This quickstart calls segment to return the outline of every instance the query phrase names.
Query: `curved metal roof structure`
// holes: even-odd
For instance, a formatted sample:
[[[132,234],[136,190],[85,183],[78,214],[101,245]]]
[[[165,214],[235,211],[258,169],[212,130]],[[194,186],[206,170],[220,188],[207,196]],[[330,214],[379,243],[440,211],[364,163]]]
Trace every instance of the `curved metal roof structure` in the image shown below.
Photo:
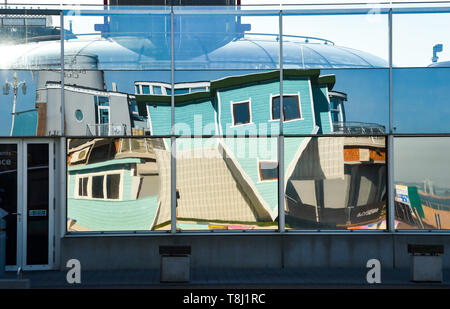
[[[428,67],[448,67],[446,68],[450,67],[450,61],[441,61],[443,62],[438,62],[430,64]]]
[[[64,41],[64,48],[66,68],[70,69],[153,70],[169,70],[171,65],[170,47],[167,47],[166,40],[153,40],[143,37],[124,36],[114,37],[87,36],[82,38],[69,39]],[[174,51],[175,55],[175,69],[275,69],[279,67],[279,46],[278,35],[258,35],[247,33],[243,36],[214,46],[206,46],[208,41],[194,38],[175,41]],[[369,53],[345,47],[335,45],[331,42],[326,40],[312,40],[289,37],[283,38],[283,63],[285,68],[307,69],[312,68],[380,68],[387,67],[386,61]],[[45,41],[14,45],[6,45],[0,46],[2,57],[0,61],[0,69],[57,69],[60,65],[60,54],[61,48],[60,41]],[[89,54],[98,56],[98,64],[80,62],[76,57],[81,54]]]
[[[280,39],[278,34],[251,32],[251,24],[241,24],[241,16],[268,17],[278,19],[279,11],[248,11],[232,6],[212,9],[208,7],[190,8],[181,7],[176,9],[173,20],[167,7],[140,7],[126,8],[113,6],[99,11],[83,10],[64,10],[62,14],[70,20],[74,17],[77,24],[81,24],[85,21],[82,17],[96,16],[105,19],[103,24],[86,24],[78,34],[64,29],[64,39],[65,68],[72,69],[125,70],[171,70],[171,51],[173,50],[176,70],[222,70],[245,69],[271,70],[279,68]],[[387,67],[387,61],[366,52],[336,45],[331,41],[315,37],[292,35],[283,35],[283,64],[285,68],[301,69],[318,68],[379,68]],[[41,41],[24,44],[18,44],[14,45],[0,45],[0,69],[58,69],[60,66],[61,40]],[[96,56],[98,60],[96,64],[89,60],[77,58],[80,54]]]

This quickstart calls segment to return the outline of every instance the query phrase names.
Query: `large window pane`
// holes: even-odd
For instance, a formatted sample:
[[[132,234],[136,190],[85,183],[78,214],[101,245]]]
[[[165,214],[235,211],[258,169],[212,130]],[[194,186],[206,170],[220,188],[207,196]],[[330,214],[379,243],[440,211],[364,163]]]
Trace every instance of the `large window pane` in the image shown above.
[[[279,122],[271,119],[271,98],[280,92],[280,72],[275,70],[271,71],[250,70],[218,71],[205,70],[201,71],[187,70],[175,70],[175,88],[185,88],[189,90],[189,94],[175,95],[175,135],[208,135],[237,136],[250,135],[254,136],[279,134]],[[200,87],[205,87],[204,91],[198,92],[193,90]]]
[[[0,208],[8,213],[17,213],[19,208],[18,201],[18,193],[20,190],[18,187],[18,171],[17,173],[18,163],[18,145],[13,143],[9,144],[0,143],[0,159],[2,163],[0,166]],[[6,225],[5,229],[7,239],[5,249],[6,247],[5,261],[6,265],[17,265],[17,241],[18,235],[17,216],[5,216],[4,218]]]
[[[393,7],[393,24],[392,28],[393,34],[393,65],[397,67],[450,67],[450,51],[448,48],[450,45],[450,39],[447,34],[447,31],[450,27],[450,7],[448,3],[438,3],[438,7],[432,8],[432,4],[427,4],[428,8],[415,5],[410,5],[407,7],[399,5]]]
[[[133,137],[129,138],[68,139],[67,211],[68,221],[67,232],[86,232],[131,231],[170,230],[170,140],[159,138],[142,138]],[[108,151],[107,155],[95,156],[103,152],[106,148]]]
[[[309,7],[300,6],[283,6],[283,60],[284,68],[306,69],[317,68],[380,68],[388,66],[388,10],[368,5],[358,11],[353,8],[343,6],[331,8],[325,6]],[[263,31],[273,26],[267,23],[260,23],[259,28]],[[340,12],[334,15],[329,12]],[[352,14],[347,13],[352,9]]]
[[[75,73],[75,71],[67,71],[65,82],[65,131],[68,136],[132,136],[169,135],[171,131],[171,121],[170,98],[166,94],[150,93],[151,85],[164,85],[170,87],[170,71],[134,71],[86,70],[81,73]],[[154,102],[162,101],[164,103],[157,106]],[[53,108],[52,102],[48,102],[49,107]],[[47,89],[48,94],[52,89]],[[48,123],[49,127],[53,123]]]
[[[177,138],[176,143],[176,152],[177,228],[183,230],[239,230],[278,229],[278,181],[277,138]]]
[[[448,94],[450,90],[450,85],[448,81],[450,78],[450,68],[436,67],[428,68],[398,68],[393,70],[393,120],[394,132],[401,133],[450,133],[450,107],[448,103]]]
[[[22,10],[17,7],[8,14],[0,16],[0,24],[2,28],[0,47],[1,54],[0,69],[46,70],[47,69],[57,70],[61,67],[60,17],[58,7],[46,6],[47,10],[41,8],[33,7],[33,14],[28,10]],[[70,30],[66,28],[67,37],[71,36]]]
[[[202,7],[186,6],[174,6],[174,52],[176,69],[212,70],[223,69],[275,69],[279,67],[279,7],[268,7],[254,9],[250,7],[228,6],[217,7],[207,6]],[[253,29],[253,23],[259,24],[264,23],[271,26],[264,31],[258,32]]]
[[[313,70],[285,69],[283,84],[283,104],[285,112],[283,131],[285,135],[302,134],[362,134],[367,135],[386,134],[389,123],[389,71],[385,69],[357,69]],[[279,122],[279,91],[272,95],[272,117],[273,121]]]
[[[49,221],[49,213],[50,209],[49,200],[49,144],[39,144],[29,143],[27,146],[27,188],[29,188],[27,195],[27,229],[27,265],[40,265],[47,264],[49,260],[48,250],[49,246],[49,231],[51,223]]]
[[[286,228],[291,229],[386,229],[386,152],[385,137],[381,136],[360,137],[339,137],[288,137],[284,139],[285,173],[286,189],[285,193],[286,215]]]
[[[0,136],[36,136],[61,135],[61,114],[59,110],[60,98],[60,87],[51,91],[53,96],[47,97],[42,88],[46,87],[46,81],[50,80],[55,82],[61,80],[61,57],[60,20],[59,11],[50,9],[48,10],[35,10],[36,14],[31,15],[26,11],[0,16],[1,33],[0,52],[1,57],[0,64],[0,85],[2,89],[0,96]],[[46,121],[59,124],[53,127],[51,131],[45,126]],[[55,101],[55,109],[48,109],[47,100]]]
[[[450,137],[398,137],[394,139],[394,164],[395,186],[395,225],[397,229],[450,229],[450,182],[448,176],[450,172],[450,160],[448,154],[450,150]]]
[[[171,50],[170,45],[170,7],[156,7],[137,6],[133,7],[119,6],[109,6],[108,10],[88,7],[68,9],[64,10],[64,25],[66,29],[70,29],[73,34],[64,41],[65,68],[77,70],[81,69],[118,70],[153,70],[170,69]]]

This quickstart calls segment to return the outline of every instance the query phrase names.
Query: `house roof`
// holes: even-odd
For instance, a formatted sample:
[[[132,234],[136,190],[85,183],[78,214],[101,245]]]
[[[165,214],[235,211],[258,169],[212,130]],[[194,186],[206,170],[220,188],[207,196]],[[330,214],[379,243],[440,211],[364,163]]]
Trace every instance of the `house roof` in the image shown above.
[[[249,84],[266,82],[280,79],[280,71],[272,71],[260,73],[232,76],[212,81],[210,85],[210,91],[191,93],[192,94],[174,95],[175,104],[180,104],[188,102],[202,102],[206,100],[211,100],[213,93],[220,89],[232,88]],[[321,70],[317,69],[304,70],[294,69],[286,69],[282,71],[284,79],[291,79],[310,78],[312,84],[321,86],[326,85],[330,91],[333,88],[335,83],[335,76],[331,75],[319,76]],[[147,116],[145,105],[150,102],[154,103],[171,104],[171,95],[136,95],[136,102],[138,106],[139,115],[143,116]]]

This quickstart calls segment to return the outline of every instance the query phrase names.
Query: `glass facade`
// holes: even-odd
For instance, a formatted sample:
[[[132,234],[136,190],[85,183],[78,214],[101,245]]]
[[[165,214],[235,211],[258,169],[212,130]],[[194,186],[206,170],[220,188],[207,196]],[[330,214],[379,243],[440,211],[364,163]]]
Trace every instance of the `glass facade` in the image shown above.
[[[1,50],[0,75],[3,91],[0,97],[0,136],[5,137],[65,137],[67,159],[67,233],[95,232],[169,231],[174,232],[217,230],[224,232],[241,231],[389,230],[446,230],[446,203],[450,190],[446,177],[445,146],[448,142],[450,109],[447,103],[450,56],[445,39],[450,7],[381,4],[371,5],[224,6],[220,7],[172,6],[114,6],[66,7],[62,10],[42,10],[33,15],[18,14],[0,18]]]

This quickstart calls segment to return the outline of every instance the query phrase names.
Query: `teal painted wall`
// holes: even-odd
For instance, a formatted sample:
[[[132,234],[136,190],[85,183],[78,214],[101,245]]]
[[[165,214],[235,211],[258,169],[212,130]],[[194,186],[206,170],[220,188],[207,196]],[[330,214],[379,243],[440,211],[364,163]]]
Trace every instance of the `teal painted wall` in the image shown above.
[[[115,231],[138,230],[149,230],[152,223],[156,215],[158,204],[158,196],[151,197],[130,201],[104,201],[76,199],[68,198],[68,218],[76,220],[78,225],[87,228],[92,231]]]
[[[283,92],[285,95],[301,93],[300,94],[301,117],[303,120],[288,121],[283,123],[283,129],[285,134],[312,134],[315,126],[313,115],[314,111],[312,107],[311,96],[311,91],[309,85],[309,79],[301,79],[299,80],[283,80]]]
[[[332,132],[331,124],[330,123],[330,119],[329,102],[327,96],[327,91],[326,86],[312,86],[313,95],[314,101],[316,123],[319,127],[318,134],[324,134]]]
[[[154,196],[136,200],[131,199],[132,185],[132,176],[130,170],[135,164],[117,164],[114,165],[69,172],[68,187],[68,218],[76,220],[78,225],[89,229],[93,231],[112,231],[135,230],[148,230],[156,215],[158,204],[158,196]],[[120,172],[123,170],[123,201],[107,200],[79,199],[75,198],[76,180],[76,175],[81,175],[100,172],[116,171]]]
[[[278,205],[278,181],[260,181],[258,160],[277,161],[277,138],[225,138],[224,143],[237,160],[240,166],[250,178],[257,190],[259,194],[268,204],[272,212],[277,211]]]
[[[175,134],[190,135],[213,135],[217,133],[216,129],[215,110],[213,104],[210,100],[205,100],[207,101],[195,102],[188,104],[177,104],[175,108],[175,119],[176,123],[175,128]]]
[[[219,90],[217,94],[220,104],[220,117],[223,134],[279,134],[279,121],[272,121],[271,116],[271,95],[279,95],[279,81],[268,82],[249,85],[244,87]],[[303,119],[293,121],[285,122],[284,127],[285,133],[298,134],[308,134],[312,133],[314,126],[312,115],[311,100],[308,78],[303,79],[289,80],[283,81],[283,91],[287,94],[296,94],[300,91],[300,97],[301,111]],[[240,102],[248,100],[251,99],[251,123],[245,125],[233,126],[231,102]]]
[[[172,120],[171,115],[171,108],[170,104],[159,104],[157,105],[147,104],[149,116],[150,117],[152,126],[151,127],[152,131],[152,135],[170,135],[171,133]]]

